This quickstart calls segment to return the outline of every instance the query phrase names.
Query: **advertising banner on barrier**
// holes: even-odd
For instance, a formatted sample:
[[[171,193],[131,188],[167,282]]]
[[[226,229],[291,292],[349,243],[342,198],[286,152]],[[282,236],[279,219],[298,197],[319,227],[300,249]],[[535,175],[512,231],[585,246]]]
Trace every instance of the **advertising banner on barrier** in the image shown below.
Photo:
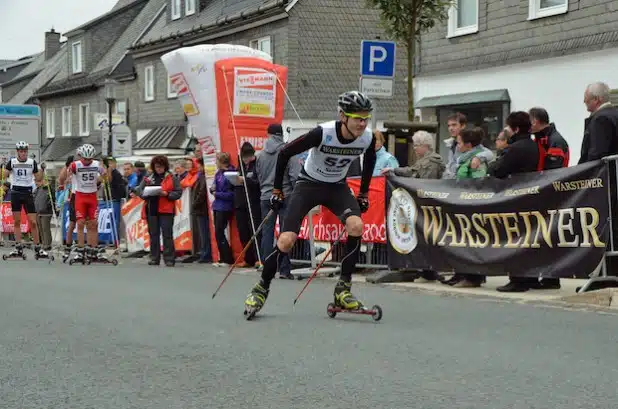
[[[517,175],[501,180],[493,178],[458,180],[427,180],[390,176],[387,181],[389,190],[387,217],[389,268],[430,269],[440,271],[456,271],[489,275],[504,275],[508,273],[523,277],[561,277],[586,276],[596,268],[603,258],[609,236],[608,172],[605,163],[594,162],[568,168]]]
[[[99,200],[98,209],[98,238],[100,244],[112,244],[116,241],[118,241],[118,224],[120,220],[120,202],[110,202]],[[69,215],[69,203],[66,201],[63,210],[62,237],[66,237],[66,233],[70,222]],[[73,234],[74,240],[77,240],[77,227],[75,227]],[[113,226],[116,225],[116,232],[113,232]],[[88,229],[84,228],[84,232]]]
[[[146,220],[142,219],[142,212],[145,204],[143,200],[139,198],[132,198],[122,207],[121,211],[122,217],[126,227],[126,240],[129,253],[144,250],[149,251],[150,247],[150,239]],[[193,246],[191,226],[191,216],[190,207],[191,189],[187,188],[183,190],[181,198],[176,201],[176,215],[174,219],[173,232],[175,251],[191,251]],[[161,244],[163,245],[162,237]]]
[[[0,221],[1,219],[0,227],[0,232],[5,233],[14,233],[14,220],[10,202],[4,202],[0,204]],[[21,224],[20,224],[22,233],[26,233],[30,231],[28,220],[25,212],[22,208],[21,215]]]

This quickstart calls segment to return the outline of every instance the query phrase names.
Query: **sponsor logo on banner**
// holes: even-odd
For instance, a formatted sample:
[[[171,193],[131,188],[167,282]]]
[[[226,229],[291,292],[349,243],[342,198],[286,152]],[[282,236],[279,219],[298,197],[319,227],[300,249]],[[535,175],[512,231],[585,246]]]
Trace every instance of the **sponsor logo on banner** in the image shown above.
[[[4,202],[0,204],[0,215],[2,223],[0,225],[0,232],[5,233],[14,233],[14,220],[10,202]],[[26,233],[30,231],[30,228],[26,212],[22,208],[21,215],[21,220],[20,229],[22,233]]]
[[[389,242],[393,248],[400,254],[407,254],[411,252],[416,248],[418,241],[415,229],[415,225],[417,216],[417,209],[412,196],[404,189],[400,188],[393,191],[388,208],[388,224]]]
[[[270,118],[275,118],[275,106],[277,79],[275,74],[258,68],[248,68],[236,67],[234,70],[234,115],[239,116],[248,116]]]
[[[196,101],[182,72],[171,76],[170,75],[170,80],[172,89],[176,91],[178,97],[182,99],[181,105],[182,105],[184,113],[189,117],[191,116],[195,116],[199,114],[199,109]]]

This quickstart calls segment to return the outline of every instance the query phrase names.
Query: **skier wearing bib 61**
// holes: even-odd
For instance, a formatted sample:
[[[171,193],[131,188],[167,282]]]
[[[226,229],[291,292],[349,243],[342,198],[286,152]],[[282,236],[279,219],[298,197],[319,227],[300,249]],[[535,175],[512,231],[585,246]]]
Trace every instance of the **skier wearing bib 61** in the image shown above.
[[[31,231],[37,257],[45,258],[49,255],[40,248],[37,220],[37,214],[35,208],[33,194],[33,186],[36,178],[39,178],[39,170],[37,162],[32,158],[28,158],[29,144],[23,141],[21,141],[16,144],[17,157],[10,159],[6,166],[6,170],[12,175],[11,192],[11,205],[14,221],[14,231],[16,244],[15,249],[11,251],[8,257],[16,257],[26,259],[23,250],[21,227],[21,212],[23,208],[26,212]]]
[[[334,316],[331,306],[341,311],[363,311],[363,305],[351,292],[351,278],[358,260],[363,230],[361,215],[369,209],[368,192],[376,159],[375,146],[376,141],[371,130],[366,128],[373,110],[372,103],[366,96],[357,91],[351,91],[338,96],[338,120],[324,123],[283,147],[279,152],[276,167],[276,171],[270,205],[273,210],[278,210],[283,204],[282,182],[288,161],[294,156],[309,150],[308,155],[290,197],[285,218],[282,224],[283,228],[273,252],[265,256],[261,279],[252,289],[245,302],[245,312],[250,320],[263,306],[268,296],[271,282],[275,276],[280,257],[292,249],[299,233],[303,219],[310,210],[319,205],[325,206],[338,217],[344,225],[347,233],[346,254],[341,262],[341,276],[334,289],[334,305],[329,305],[329,315]],[[354,197],[346,181],[346,175],[352,162],[363,154],[363,169],[359,195]]]

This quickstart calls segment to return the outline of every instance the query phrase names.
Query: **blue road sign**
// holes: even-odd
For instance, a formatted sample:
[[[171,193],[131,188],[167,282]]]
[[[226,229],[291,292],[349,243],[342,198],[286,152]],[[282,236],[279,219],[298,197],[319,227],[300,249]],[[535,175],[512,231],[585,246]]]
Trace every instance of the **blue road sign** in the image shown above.
[[[17,117],[15,116],[34,117],[40,117],[40,107],[35,105],[0,105],[0,116]]]
[[[393,78],[395,73],[396,51],[396,46],[395,42],[375,40],[363,40],[361,43],[361,62],[360,73],[362,77]]]

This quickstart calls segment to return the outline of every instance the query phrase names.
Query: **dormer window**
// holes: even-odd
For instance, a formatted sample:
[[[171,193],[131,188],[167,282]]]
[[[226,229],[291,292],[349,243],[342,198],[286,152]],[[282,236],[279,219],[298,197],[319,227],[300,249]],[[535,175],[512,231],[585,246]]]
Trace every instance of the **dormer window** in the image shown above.
[[[72,43],[72,51],[71,55],[72,63],[72,74],[82,73],[82,43],[79,41]]]
[[[185,15],[188,16],[195,14],[196,10],[196,0],[185,0]]]
[[[171,2],[171,18],[172,20],[176,20],[181,18],[181,0],[170,0]]]

